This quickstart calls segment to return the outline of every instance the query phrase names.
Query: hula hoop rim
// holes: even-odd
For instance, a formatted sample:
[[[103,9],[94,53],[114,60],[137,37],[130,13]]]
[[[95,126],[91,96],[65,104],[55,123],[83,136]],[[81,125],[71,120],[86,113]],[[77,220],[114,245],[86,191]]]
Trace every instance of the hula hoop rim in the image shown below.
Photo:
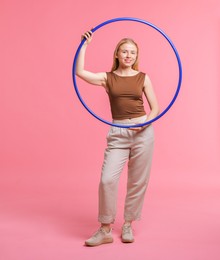
[[[168,112],[168,111],[174,103],[180,91],[182,80],[182,66],[179,54],[175,46],[169,37],[158,27],[152,23],[149,22],[145,20],[133,17],[117,17],[119,18],[115,18],[108,20],[107,20],[99,24],[92,29],[91,30],[93,33],[99,29],[100,28],[106,25],[114,22],[125,21],[130,21],[142,23],[151,27],[160,33],[168,42],[173,50],[174,53],[176,57],[178,66],[179,76],[177,87],[174,96],[171,101],[165,109],[158,115],[154,118],[153,119],[141,124],[129,125],[123,125],[115,124],[104,119],[95,114],[86,104],[82,98],[80,94],[77,86],[76,75],[75,70],[76,72],[76,62],[80,51],[85,41],[85,39],[83,39],[79,45],[77,50],[75,54],[72,69],[72,75],[74,88],[77,95],[80,101],[86,110],[97,119],[102,122],[111,126],[113,126],[123,128],[132,128],[143,127],[152,123],[156,121]]]

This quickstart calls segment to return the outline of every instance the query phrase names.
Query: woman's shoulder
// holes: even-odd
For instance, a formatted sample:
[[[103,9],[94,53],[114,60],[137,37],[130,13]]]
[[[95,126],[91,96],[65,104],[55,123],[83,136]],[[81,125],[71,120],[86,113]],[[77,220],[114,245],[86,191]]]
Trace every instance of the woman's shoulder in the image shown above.
[[[140,71],[139,74],[145,77],[146,73],[142,71]]]
[[[151,78],[149,76],[146,72],[140,71],[140,75],[144,78],[148,80],[149,79]]]

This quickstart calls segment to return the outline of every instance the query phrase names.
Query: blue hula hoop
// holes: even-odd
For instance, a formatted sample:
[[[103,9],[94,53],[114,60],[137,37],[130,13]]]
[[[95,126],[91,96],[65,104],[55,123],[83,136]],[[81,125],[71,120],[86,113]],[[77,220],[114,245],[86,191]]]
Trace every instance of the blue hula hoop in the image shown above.
[[[100,28],[106,25],[114,22],[125,21],[132,21],[142,23],[149,26],[153,28],[157,31],[167,40],[174,52],[177,60],[179,73],[179,76],[177,88],[175,94],[173,98],[165,110],[158,115],[158,116],[151,120],[141,124],[131,125],[121,125],[110,122],[103,119],[94,113],[85,103],[82,98],[80,94],[77,86],[76,75],[76,63],[80,50],[83,45],[85,41],[85,39],[82,40],[76,52],[74,59],[72,70],[72,74],[74,86],[77,95],[80,101],[87,111],[97,119],[104,123],[109,125],[112,126],[123,128],[127,128],[142,127],[155,121],[162,117],[171,107],[174,103],[179,93],[181,85],[182,79],[182,67],[180,58],[176,48],[168,36],[160,29],[151,23],[141,19],[129,17],[123,17],[121,18],[116,18],[108,20],[98,25],[91,30],[93,33],[99,29]]]

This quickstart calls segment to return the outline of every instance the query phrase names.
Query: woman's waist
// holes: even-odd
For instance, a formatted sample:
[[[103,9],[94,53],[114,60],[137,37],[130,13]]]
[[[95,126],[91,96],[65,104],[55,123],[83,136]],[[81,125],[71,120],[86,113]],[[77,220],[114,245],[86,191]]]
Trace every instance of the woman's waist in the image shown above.
[[[113,119],[113,123],[116,124],[125,124],[129,125],[140,124],[146,122],[147,117],[146,113],[145,115],[137,117],[130,118],[124,119]]]

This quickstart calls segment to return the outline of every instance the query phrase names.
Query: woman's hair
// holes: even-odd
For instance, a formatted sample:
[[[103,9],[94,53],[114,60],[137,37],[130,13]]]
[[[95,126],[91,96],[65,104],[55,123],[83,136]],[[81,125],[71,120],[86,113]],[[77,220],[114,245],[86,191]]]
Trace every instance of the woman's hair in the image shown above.
[[[114,52],[113,57],[113,66],[112,64],[111,72],[115,71],[119,66],[119,62],[117,56],[118,51],[121,46],[122,45],[126,43],[130,43],[136,46],[137,50],[137,57],[135,62],[132,66],[132,70],[133,69],[138,71],[138,66],[139,58],[138,60],[139,56],[139,48],[137,44],[133,39],[129,38],[123,38],[117,45]]]

